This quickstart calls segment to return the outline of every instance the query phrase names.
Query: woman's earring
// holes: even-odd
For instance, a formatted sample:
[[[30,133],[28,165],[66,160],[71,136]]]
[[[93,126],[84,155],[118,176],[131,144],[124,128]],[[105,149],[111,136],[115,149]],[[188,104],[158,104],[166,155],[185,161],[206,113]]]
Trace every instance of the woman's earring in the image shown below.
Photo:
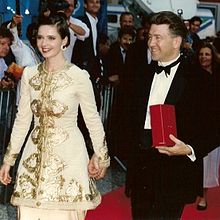
[[[61,45],[61,50],[64,51],[68,48],[64,45]]]

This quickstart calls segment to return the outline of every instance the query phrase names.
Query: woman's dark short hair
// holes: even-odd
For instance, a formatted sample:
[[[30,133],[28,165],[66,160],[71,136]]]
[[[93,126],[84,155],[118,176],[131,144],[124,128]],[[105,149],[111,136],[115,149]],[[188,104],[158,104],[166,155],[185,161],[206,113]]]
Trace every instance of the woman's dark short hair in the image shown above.
[[[69,28],[67,22],[67,18],[65,14],[61,12],[57,13],[53,13],[49,16],[47,17],[43,17],[40,19],[39,20],[39,27],[43,25],[49,25],[56,26],[57,28],[57,30],[62,39],[64,39],[66,36],[68,39],[67,44],[65,46],[67,47],[70,43],[70,33]]]
[[[151,24],[162,25],[160,24],[165,24],[169,25],[169,29],[171,34],[174,36],[178,36],[182,37],[183,40],[185,40],[188,32],[186,27],[184,23],[180,17],[174,13],[169,11],[163,11],[156,13],[152,16],[151,20]]]

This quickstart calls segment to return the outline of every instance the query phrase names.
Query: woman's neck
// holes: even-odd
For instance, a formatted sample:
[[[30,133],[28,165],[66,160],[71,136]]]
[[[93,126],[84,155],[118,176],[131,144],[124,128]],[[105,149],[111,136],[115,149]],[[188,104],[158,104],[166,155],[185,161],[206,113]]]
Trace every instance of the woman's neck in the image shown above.
[[[64,57],[62,57],[62,58],[58,60],[56,59],[45,59],[44,66],[45,70],[48,72],[54,72],[60,69],[65,65],[66,61]]]

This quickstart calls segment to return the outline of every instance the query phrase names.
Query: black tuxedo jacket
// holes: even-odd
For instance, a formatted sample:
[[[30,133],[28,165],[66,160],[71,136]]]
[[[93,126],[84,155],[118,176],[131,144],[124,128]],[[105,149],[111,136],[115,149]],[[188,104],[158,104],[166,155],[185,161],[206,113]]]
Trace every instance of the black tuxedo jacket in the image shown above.
[[[213,137],[210,128],[213,128],[208,123],[206,115],[210,113],[207,98],[209,94],[205,92],[204,85],[204,77],[194,72],[190,71],[189,66],[182,60],[178,68],[166,98],[165,103],[174,105],[176,110],[177,132],[177,138],[193,147],[197,159],[194,163],[186,156],[169,156],[161,154],[153,148],[149,146],[147,151],[140,153],[139,148],[143,143],[142,139],[147,138],[144,128],[147,106],[152,82],[154,74],[154,63],[152,63],[150,70],[146,73],[147,67],[141,67],[141,74],[139,74],[139,79],[133,89],[133,98],[131,109],[131,115],[130,115],[132,139],[130,141],[132,148],[128,168],[128,184],[134,193],[142,187],[146,185],[148,189],[154,193],[155,198],[162,202],[171,202],[175,203],[180,201],[184,203],[194,202],[196,197],[202,192],[202,177],[203,173],[202,162],[202,158],[210,151],[217,146],[218,141]],[[145,160],[144,169],[140,165],[140,157]]]
[[[88,38],[87,38],[83,41],[77,39],[73,49],[72,62],[80,67],[80,68],[85,69],[88,71],[91,77],[91,79],[95,79],[100,76],[99,75],[101,71],[100,68],[100,63],[98,57],[99,56],[95,56],[93,46],[93,42],[92,29],[91,24],[87,15],[86,14],[82,17],[79,17],[80,20],[86,24],[90,31],[89,36]],[[97,35],[97,47],[96,49],[98,55],[98,33]]]
[[[122,76],[124,71],[125,65],[124,61],[123,63],[123,58],[122,56],[119,42],[116,42],[111,45],[109,50],[108,53],[108,74],[109,76],[117,74],[116,75]]]

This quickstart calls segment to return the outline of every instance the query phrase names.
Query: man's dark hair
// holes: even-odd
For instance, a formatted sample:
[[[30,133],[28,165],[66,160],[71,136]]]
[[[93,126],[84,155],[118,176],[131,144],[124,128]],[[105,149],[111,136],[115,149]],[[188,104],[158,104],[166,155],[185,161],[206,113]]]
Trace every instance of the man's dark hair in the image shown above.
[[[180,17],[174,13],[169,11],[163,11],[156,13],[152,16],[151,20],[151,24],[162,25],[160,24],[165,24],[169,25],[169,29],[171,34],[174,36],[178,36],[182,37],[183,40],[185,40],[188,32],[186,27],[184,23]]]
[[[133,13],[126,11],[127,12],[122,12],[120,16],[120,22],[124,16],[130,16],[130,14],[133,18],[134,20],[134,16]]]
[[[36,23],[32,23],[27,26],[26,36],[28,39],[29,40],[33,37],[33,33],[38,30],[38,24]]]
[[[36,23],[32,23],[27,26],[26,35],[27,38],[30,42],[33,47],[35,47],[36,43],[36,37],[38,29],[38,24]]]
[[[200,22],[201,25],[202,23],[202,21],[200,17],[198,16],[193,16],[189,21],[190,24],[195,22],[196,21]]]
[[[68,39],[68,41],[66,45],[65,44],[66,48],[70,43],[70,33],[68,25],[66,19],[67,21],[67,18],[65,14],[61,12],[52,14],[48,17],[41,17],[43,18],[39,20],[39,28],[42,25],[53,25],[57,27],[57,30],[62,39],[64,39],[66,36]]]
[[[15,39],[14,38],[12,34],[9,29],[8,29],[4,27],[0,27],[0,38],[8,38],[11,42]]]
[[[123,35],[127,34],[132,36],[132,40],[133,38],[134,40],[136,33],[133,27],[127,26],[124,27],[119,29],[118,36],[120,39]]]

